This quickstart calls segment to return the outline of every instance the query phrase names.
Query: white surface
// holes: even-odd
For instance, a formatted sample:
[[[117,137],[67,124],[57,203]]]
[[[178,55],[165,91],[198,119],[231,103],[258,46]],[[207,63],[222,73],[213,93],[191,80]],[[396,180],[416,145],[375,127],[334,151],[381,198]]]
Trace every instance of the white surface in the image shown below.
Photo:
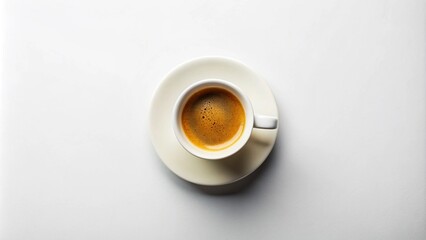
[[[0,240],[43,239],[351,239],[426,239],[426,234],[426,163],[426,55],[425,1],[197,1],[39,1],[5,0],[3,14],[2,94]],[[229,195],[210,195],[178,179],[156,157],[148,136],[148,108],[154,89],[167,71],[180,62],[200,55],[226,55],[241,60],[267,79],[276,96],[280,112],[280,132],[275,152],[253,181],[240,192]]]
[[[180,98],[186,95],[185,91],[194,83],[198,84],[198,88],[206,85],[205,79],[222,79],[227,81],[227,85],[234,84],[233,89],[239,88],[241,93],[235,94],[242,99],[242,93],[246,97],[244,106],[250,105],[251,111],[247,117],[246,129],[249,125],[253,126],[254,114],[262,114],[278,118],[278,111],[276,102],[270,88],[264,80],[245,65],[232,59],[220,57],[202,57],[191,60],[180,65],[167,75],[156,90],[150,106],[150,134],[154,148],[161,159],[168,168],[182,178],[194,183],[207,186],[229,184],[245,177],[256,170],[266,159],[274,146],[278,133],[278,128],[269,130],[261,129],[250,129],[241,135],[239,144],[243,147],[240,151],[225,159],[215,160],[208,160],[197,157],[187,151],[175,134],[178,123],[174,121],[178,114],[174,109]],[[212,86],[212,81],[207,85]]]

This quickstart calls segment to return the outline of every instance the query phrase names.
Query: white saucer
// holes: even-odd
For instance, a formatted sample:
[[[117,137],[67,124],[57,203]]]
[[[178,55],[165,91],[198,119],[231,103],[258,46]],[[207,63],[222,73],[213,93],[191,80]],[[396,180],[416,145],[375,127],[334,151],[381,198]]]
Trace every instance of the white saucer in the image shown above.
[[[272,149],[276,139],[278,130],[270,130],[254,129],[248,143],[237,153],[232,157],[220,160],[207,160],[196,157],[186,151],[179,143],[173,132],[172,123],[172,110],[175,102],[181,92],[193,83],[205,79],[221,79],[229,81],[240,87],[243,92],[248,96],[252,103],[255,114],[274,116],[278,118],[278,111],[274,97],[267,83],[245,65],[233,59],[221,57],[204,57],[191,60],[176,67],[165,77],[157,89],[151,102],[150,123],[151,139],[157,153],[166,166],[178,176],[190,182],[201,185],[221,185],[231,183],[243,178],[258,168],[265,160]]]

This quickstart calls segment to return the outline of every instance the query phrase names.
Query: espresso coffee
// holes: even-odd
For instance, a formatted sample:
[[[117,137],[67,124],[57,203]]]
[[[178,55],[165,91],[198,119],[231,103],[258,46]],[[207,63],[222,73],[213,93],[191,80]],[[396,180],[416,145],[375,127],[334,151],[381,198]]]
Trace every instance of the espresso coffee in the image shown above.
[[[243,132],[245,123],[245,114],[244,109],[241,103],[233,93],[221,88],[208,88],[199,91],[193,94],[186,103],[182,110],[181,121],[183,130],[186,136],[195,146],[207,150],[216,151],[225,149],[235,143],[240,137]]]

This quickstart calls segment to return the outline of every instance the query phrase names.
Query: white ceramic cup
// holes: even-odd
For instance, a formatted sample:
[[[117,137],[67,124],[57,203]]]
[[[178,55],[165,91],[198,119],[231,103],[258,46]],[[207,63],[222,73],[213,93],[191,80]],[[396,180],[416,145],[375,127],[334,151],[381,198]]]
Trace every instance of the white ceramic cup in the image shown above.
[[[223,159],[232,155],[239,151],[247,142],[252,132],[253,128],[270,129],[277,129],[277,118],[269,116],[254,115],[253,109],[251,103],[246,95],[235,85],[227,81],[218,79],[205,79],[207,80],[202,80],[191,85],[182,92],[176,102],[173,111],[173,126],[174,132],[180,144],[190,153],[196,156],[204,159],[213,160]],[[237,141],[231,145],[221,150],[207,150],[196,146],[187,138],[182,126],[182,119],[181,115],[184,107],[187,102],[192,95],[204,89],[208,89],[209,88],[221,88],[230,92],[239,100],[243,107],[245,114],[245,122],[243,131]]]

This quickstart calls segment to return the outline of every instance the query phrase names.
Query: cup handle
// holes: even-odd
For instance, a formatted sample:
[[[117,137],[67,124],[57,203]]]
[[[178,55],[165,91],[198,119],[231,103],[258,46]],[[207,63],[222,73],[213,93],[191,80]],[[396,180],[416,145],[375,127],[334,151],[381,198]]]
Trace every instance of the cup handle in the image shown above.
[[[254,126],[255,128],[266,129],[276,129],[278,124],[278,119],[274,117],[261,115],[258,115],[254,116]]]

